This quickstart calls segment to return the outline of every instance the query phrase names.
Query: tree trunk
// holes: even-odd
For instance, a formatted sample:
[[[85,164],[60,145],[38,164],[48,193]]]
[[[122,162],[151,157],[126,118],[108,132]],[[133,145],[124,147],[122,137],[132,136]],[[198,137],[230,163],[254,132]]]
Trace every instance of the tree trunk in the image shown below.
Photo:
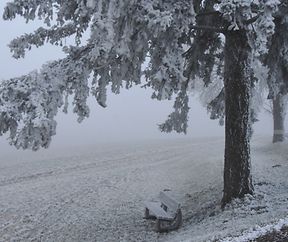
[[[285,103],[284,98],[282,94],[278,94],[273,100],[273,118],[274,126],[273,143],[280,142],[284,141],[285,137],[284,135],[285,131],[284,127],[285,113]]]
[[[224,192],[222,200],[222,208],[234,198],[242,198],[246,194],[253,194],[253,188],[251,174],[250,145],[250,108],[251,86],[251,58],[252,54],[245,31],[240,30],[238,31],[230,31],[226,34],[225,53],[225,70],[224,77],[225,99],[225,151],[224,174]]]

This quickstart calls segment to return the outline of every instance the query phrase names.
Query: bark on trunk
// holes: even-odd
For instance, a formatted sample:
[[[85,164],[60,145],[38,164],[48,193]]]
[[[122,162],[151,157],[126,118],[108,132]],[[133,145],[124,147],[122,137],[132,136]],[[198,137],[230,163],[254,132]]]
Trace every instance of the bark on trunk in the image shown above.
[[[284,141],[285,137],[284,135],[285,131],[284,127],[285,113],[285,104],[283,99],[284,99],[283,95],[279,94],[273,100],[273,116],[274,126],[273,143],[280,142]]]
[[[225,55],[225,70],[224,77],[225,99],[225,151],[224,174],[224,192],[222,200],[222,208],[234,198],[241,198],[248,194],[253,194],[253,188],[251,174],[250,145],[250,107],[251,85],[251,73],[250,69],[251,63],[251,51],[245,31],[238,30],[240,31],[232,31],[226,34]]]

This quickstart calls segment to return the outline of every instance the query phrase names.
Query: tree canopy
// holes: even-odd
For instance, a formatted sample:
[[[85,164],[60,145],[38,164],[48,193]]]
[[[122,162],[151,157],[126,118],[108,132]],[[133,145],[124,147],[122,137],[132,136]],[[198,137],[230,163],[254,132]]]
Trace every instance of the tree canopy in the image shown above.
[[[64,38],[71,36],[75,37],[75,45],[62,47],[68,57],[44,65],[40,71],[2,82],[0,98],[1,110],[1,124],[0,135],[10,130],[10,142],[18,147],[37,149],[41,147],[47,147],[56,131],[56,123],[54,119],[58,109],[63,106],[66,110],[67,96],[73,95],[74,112],[78,114],[80,121],[89,116],[89,108],[87,104],[87,98],[90,93],[95,97],[100,106],[106,107],[107,88],[111,87],[112,92],[119,93],[122,87],[130,88],[134,84],[142,84],[153,88],[154,92],[153,97],[159,99],[169,99],[173,93],[178,92],[186,82],[183,73],[184,63],[182,55],[185,50],[182,39],[190,30],[189,26],[194,23],[195,15],[191,1],[62,1],[15,1],[7,4],[3,15],[4,19],[12,19],[19,15],[25,18],[27,22],[32,21],[37,17],[43,20],[47,28],[41,27],[33,33],[21,36],[13,40],[9,46],[15,58],[24,57],[27,50],[34,46],[38,47],[48,42],[60,45]],[[90,38],[84,43],[80,42],[84,32],[90,30]],[[144,72],[141,66],[148,60]],[[94,76],[91,84],[89,80],[90,75]]]
[[[266,45],[268,39],[273,33],[274,26],[273,15],[277,10],[278,5],[287,4],[279,1],[244,1],[171,1],[137,0],[131,1],[107,0],[80,0],[66,1],[52,0],[46,1],[15,0],[7,4],[3,16],[4,20],[11,20],[20,15],[28,22],[39,18],[45,26],[12,40],[9,46],[15,58],[21,58],[34,46],[39,47],[47,42],[63,46],[64,39],[71,36],[75,38],[75,45],[63,47],[63,51],[67,54],[66,58],[45,64],[39,71],[1,82],[0,91],[0,134],[10,132],[10,142],[17,147],[37,149],[41,147],[47,147],[56,131],[55,115],[62,106],[66,111],[68,95],[73,95],[74,112],[77,113],[80,121],[89,116],[89,108],[86,102],[90,93],[95,97],[100,106],[106,107],[107,88],[111,88],[112,92],[119,93],[122,87],[129,88],[140,83],[155,90],[152,97],[159,100],[171,98],[173,94],[177,94],[174,111],[160,128],[164,131],[186,132],[189,106],[187,90],[191,87],[196,76],[202,80],[206,86],[213,82],[213,78],[223,70],[223,56],[220,51],[223,46],[221,39],[221,33],[243,29],[247,31],[256,56],[267,50]],[[81,39],[86,30],[91,35],[86,42]],[[216,99],[211,104],[211,110],[220,103]],[[92,74],[92,83],[88,80]],[[221,103],[217,110],[223,107]]]

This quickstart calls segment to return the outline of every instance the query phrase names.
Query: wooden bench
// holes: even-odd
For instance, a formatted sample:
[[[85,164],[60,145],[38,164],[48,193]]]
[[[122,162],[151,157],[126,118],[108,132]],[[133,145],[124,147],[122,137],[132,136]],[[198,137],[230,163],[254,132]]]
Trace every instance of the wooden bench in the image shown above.
[[[182,224],[182,218],[181,205],[167,194],[166,192],[161,191],[159,195],[159,201],[146,202],[145,205],[145,214],[144,218],[147,219],[152,219],[156,220],[155,226],[155,230],[158,232],[167,232],[169,231],[178,229]]]

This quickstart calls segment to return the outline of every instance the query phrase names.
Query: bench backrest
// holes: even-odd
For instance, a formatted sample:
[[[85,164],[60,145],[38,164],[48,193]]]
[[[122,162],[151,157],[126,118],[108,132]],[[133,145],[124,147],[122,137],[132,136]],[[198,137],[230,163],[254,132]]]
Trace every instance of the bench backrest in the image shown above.
[[[171,213],[176,213],[177,211],[180,207],[180,203],[179,203],[169,196],[164,192],[161,191],[159,195],[160,202],[165,206],[166,206],[167,210]]]

